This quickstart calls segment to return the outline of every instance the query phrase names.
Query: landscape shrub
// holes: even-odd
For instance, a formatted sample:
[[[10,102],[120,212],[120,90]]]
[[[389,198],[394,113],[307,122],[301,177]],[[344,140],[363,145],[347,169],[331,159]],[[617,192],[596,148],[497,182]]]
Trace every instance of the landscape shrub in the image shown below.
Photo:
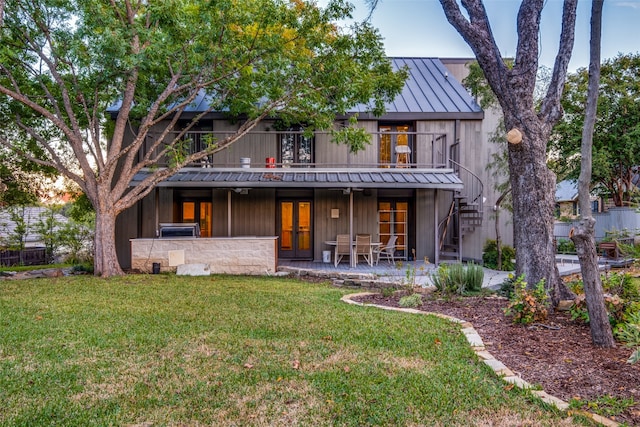
[[[498,262],[497,244],[495,240],[488,239],[483,248],[483,265],[488,268],[496,270],[498,269]],[[516,256],[515,250],[513,247],[506,245],[501,245],[502,251],[502,271],[510,271],[515,269],[514,261]]]
[[[416,308],[422,305],[422,295],[415,293],[410,295],[402,297],[399,301],[399,305],[402,307],[407,308]]]
[[[443,294],[452,294],[463,295],[470,292],[477,292],[481,290],[482,286],[484,272],[482,267],[469,262],[466,266],[460,263],[448,264],[444,263],[439,265],[435,273],[431,275],[432,282],[438,291]]]
[[[514,291],[509,303],[504,312],[508,316],[513,316],[512,320],[514,323],[529,324],[546,320],[548,315],[548,309],[550,304],[548,295],[544,287],[544,279],[537,283],[535,287],[531,290],[527,289],[527,282],[524,281],[524,275],[520,275],[514,283]]]
[[[617,328],[628,322],[631,317],[636,313],[640,312],[640,280],[634,280],[630,274],[621,272],[615,272],[601,277],[605,303],[606,308],[612,327]],[[571,283],[570,289],[578,295],[570,311],[572,320],[587,323],[589,322],[589,317],[586,305],[582,281],[576,281]]]
[[[575,254],[576,252],[575,248],[575,244],[569,239],[558,239],[557,242],[557,252],[560,254]]]
[[[635,349],[627,362],[630,363],[634,363],[640,360],[640,311],[636,311],[630,315],[627,322],[620,325],[613,331],[616,338],[627,346]]]

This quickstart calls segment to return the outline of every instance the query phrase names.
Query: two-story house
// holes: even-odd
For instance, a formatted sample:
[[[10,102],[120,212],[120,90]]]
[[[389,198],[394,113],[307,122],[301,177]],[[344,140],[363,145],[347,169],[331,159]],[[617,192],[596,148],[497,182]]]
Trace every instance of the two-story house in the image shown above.
[[[493,225],[483,227],[484,208],[490,188],[481,182],[489,156],[486,139],[489,129],[483,124],[484,112],[456,77],[464,74],[466,61],[429,58],[391,58],[395,67],[409,66],[409,77],[401,94],[387,106],[384,116],[375,117],[358,107],[352,110],[358,114],[358,124],[371,133],[371,144],[358,153],[350,153],[346,146],[334,143],[329,132],[305,132],[304,126],[283,127],[276,118],[263,121],[257,129],[226,149],[160,183],[154,191],[136,206],[119,215],[117,233],[119,260],[123,268],[131,268],[131,239],[152,239],[162,236],[162,223],[197,223],[201,239],[232,238],[243,236],[273,236],[277,259],[321,260],[324,252],[331,249],[326,242],[335,240],[337,234],[370,234],[373,240],[384,244],[395,235],[395,254],[398,259],[425,258],[436,263],[442,259],[481,258],[481,246],[493,230]],[[231,122],[222,114],[208,114],[184,138],[196,150],[204,138],[221,138],[238,128],[238,123]],[[185,113],[185,121],[201,110],[197,102]],[[336,125],[344,124],[349,117],[336,117]]]

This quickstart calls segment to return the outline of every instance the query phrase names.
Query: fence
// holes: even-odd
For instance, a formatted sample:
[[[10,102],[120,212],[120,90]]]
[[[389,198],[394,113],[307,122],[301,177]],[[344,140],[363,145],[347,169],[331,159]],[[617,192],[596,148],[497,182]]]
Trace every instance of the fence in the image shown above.
[[[608,212],[600,213],[594,213],[593,216],[596,221],[595,226],[595,237],[596,241],[602,240],[613,232],[621,232],[628,233],[629,237],[640,235],[640,212],[633,208],[609,208]],[[556,223],[554,227],[554,236],[558,239],[568,239],[570,229],[578,224],[580,220],[575,220],[571,222]]]
[[[46,264],[46,250],[43,248],[31,248],[29,249],[25,249],[21,251],[11,250],[0,250],[0,266],[36,265],[41,265]]]

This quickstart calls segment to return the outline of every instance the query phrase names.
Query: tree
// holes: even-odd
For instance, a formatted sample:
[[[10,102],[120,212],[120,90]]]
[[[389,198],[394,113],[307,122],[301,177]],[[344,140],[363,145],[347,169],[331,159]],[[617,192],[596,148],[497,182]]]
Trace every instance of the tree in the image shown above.
[[[590,193],[593,133],[597,110],[600,74],[601,30],[602,12],[604,0],[593,0],[592,5],[591,24],[590,57],[587,97],[581,147],[581,163],[580,176],[578,182],[578,201],[581,213],[581,219],[579,225],[570,231],[570,238],[574,242],[580,263],[591,334],[593,343],[601,347],[614,347],[615,343],[604,300],[602,285],[598,268],[597,255],[595,243],[595,220],[592,215],[590,203]]]
[[[1,139],[13,152],[39,164],[53,167],[78,185],[88,197],[96,212],[94,272],[102,277],[122,274],[115,251],[115,222],[117,215],[148,194],[157,183],[176,173],[180,168],[233,144],[266,117],[277,115],[284,122],[304,122],[311,128],[329,128],[337,114],[358,103],[367,103],[376,115],[401,90],[406,72],[393,72],[384,52],[379,33],[367,23],[341,28],[335,23],[350,16],[352,7],[342,0],[333,0],[322,10],[314,2],[301,0],[193,0],[185,3],[171,0],[6,0],[0,48],[0,92],[7,98],[2,108],[9,112],[17,130]],[[223,139],[210,141],[200,152],[188,153],[179,140],[206,112],[225,111],[239,124],[237,132]],[[209,109],[197,115],[178,133],[173,132],[186,107],[197,101],[204,101]],[[151,168],[155,171],[138,186],[128,187],[133,175],[143,168]],[[142,149],[151,130],[160,136],[142,153]],[[118,113],[111,123],[104,117],[107,110]],[[168,167],[154,167],[163,157],[170,160]],[[133,134],[132,142],[125,146],[125,135]]]
[[[595,120],[593,143],[593,166],[591,184],[600,194],[610,196],[617,207],[630,204],[637,189],[640,160],[640,105],[637,101],[640,96],[640,82],[637,77],[640,73],[640,54],[620,54],[615,58],[605,61],[601,67],[600,87],[597,107],[598,113]],[[563,119],[554,129],[553,148],[556,155],[557,171],[570,179],[577,179],[580,172],[582,132],[585,123],[584,106],[587,101],[587,91],[590,74],[588,70],[582,69],[569,76],[561,103],[565,112]]]
[[[4,235],[0,242],[0,244],[10,250],[17,251],[19,254],[19,265],[24,265],[24,250],[26,246],[27,235],[31,232],[32,225],[26,217],[26,206],[14,206],[16,205],[6,208],[7,219],[11,221],[11,227],[9,222],[4,222],[0,224]]]
[[[560,100],[574,41],[577,0],[564,0],[562,27],[558,50],[548,89],[538,109],[534,99],[539,53],[540,20],[544,0],[523,0],[519,9],[517,20],[518,43],[513,67],[507,66],[494,39],[486,10],[481,0],[463,0],[462,5],[466,11],[466,17],[456,0],[440,0],[447,19],[471,47],[482,70],[503,111],[505,125],[507,130],[510,180],[513,204],[514,241],[516,252],[516,276],[525,275],[528,283],[534,284],[543,279],[554,303],[572,296],[560,278],[555,262],[555,251],[553,235],[553,216],[555,205],[555,176],[546,165],[546,150],[552,128],[562,115]]]

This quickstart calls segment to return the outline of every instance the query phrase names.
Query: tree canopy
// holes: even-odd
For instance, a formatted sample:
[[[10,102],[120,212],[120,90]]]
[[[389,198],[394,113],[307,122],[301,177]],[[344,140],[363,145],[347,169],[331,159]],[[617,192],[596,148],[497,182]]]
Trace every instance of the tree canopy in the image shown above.
[[[11,132],[2,134],[0,141],[15,153],[44,166],[51,166],[77,184],[87,196],[96,210],[96,275],[122,274],[115,255],[115,217],[150,192],[157,183],[177,172],[180,168],[224,148],[242,137],[264,118],[276,115],[285,122],[304,121],[309,127],[328,128],[337,114],[358,103],[368,104],[374,113],[382,113],[385,101],[391,100],[401,89],[406,75],[402,72],[394,73],[385,55],[379,33],[366,22],[343,28],[337,24],[349,17],[353,7],[342,0],[332,0],[325,9],[317,7],[315,2],[300,0],[194,0],[186,2],[170,0],[6,0],[0,47],[0,92],[5,96],[0,107],[12,123]],[[180,136],[173,131],[184,110],[197,101],[208,107],[191,119],[191,125],[209,111],[225,112],[239,124],[236,132],[221,140],[212,140],[198,153],[186,153],[176,149]],[[171,166],[157,169],[140,185],[129,187],[132,176],[144,167],[154,167],[158,160],[173,153]],[[160,137],[141,156],[140,151],[151,130]],[[106,111],[114,112],[115,120],[109,121]],[[133,140],[125,146],[128,135]]]
[[[592,187],[604,195],[612,198],[616,206],[627,205],[638,192],[638,176],[640,164],[640,84],[638,77],[640,73],[640,54],[620,54],[616,57],[605,61],[601,67],[601,80],[593,139]],[[584,107],[587,95],[588,69],[580,69],[577,73],[569,75],[562,100],[565,113],[563,120],[554,128],[554,136],[551,147],[554,166],[560,176],[570,179],[577,179],[580,172],[580,151],[584,118]]]

